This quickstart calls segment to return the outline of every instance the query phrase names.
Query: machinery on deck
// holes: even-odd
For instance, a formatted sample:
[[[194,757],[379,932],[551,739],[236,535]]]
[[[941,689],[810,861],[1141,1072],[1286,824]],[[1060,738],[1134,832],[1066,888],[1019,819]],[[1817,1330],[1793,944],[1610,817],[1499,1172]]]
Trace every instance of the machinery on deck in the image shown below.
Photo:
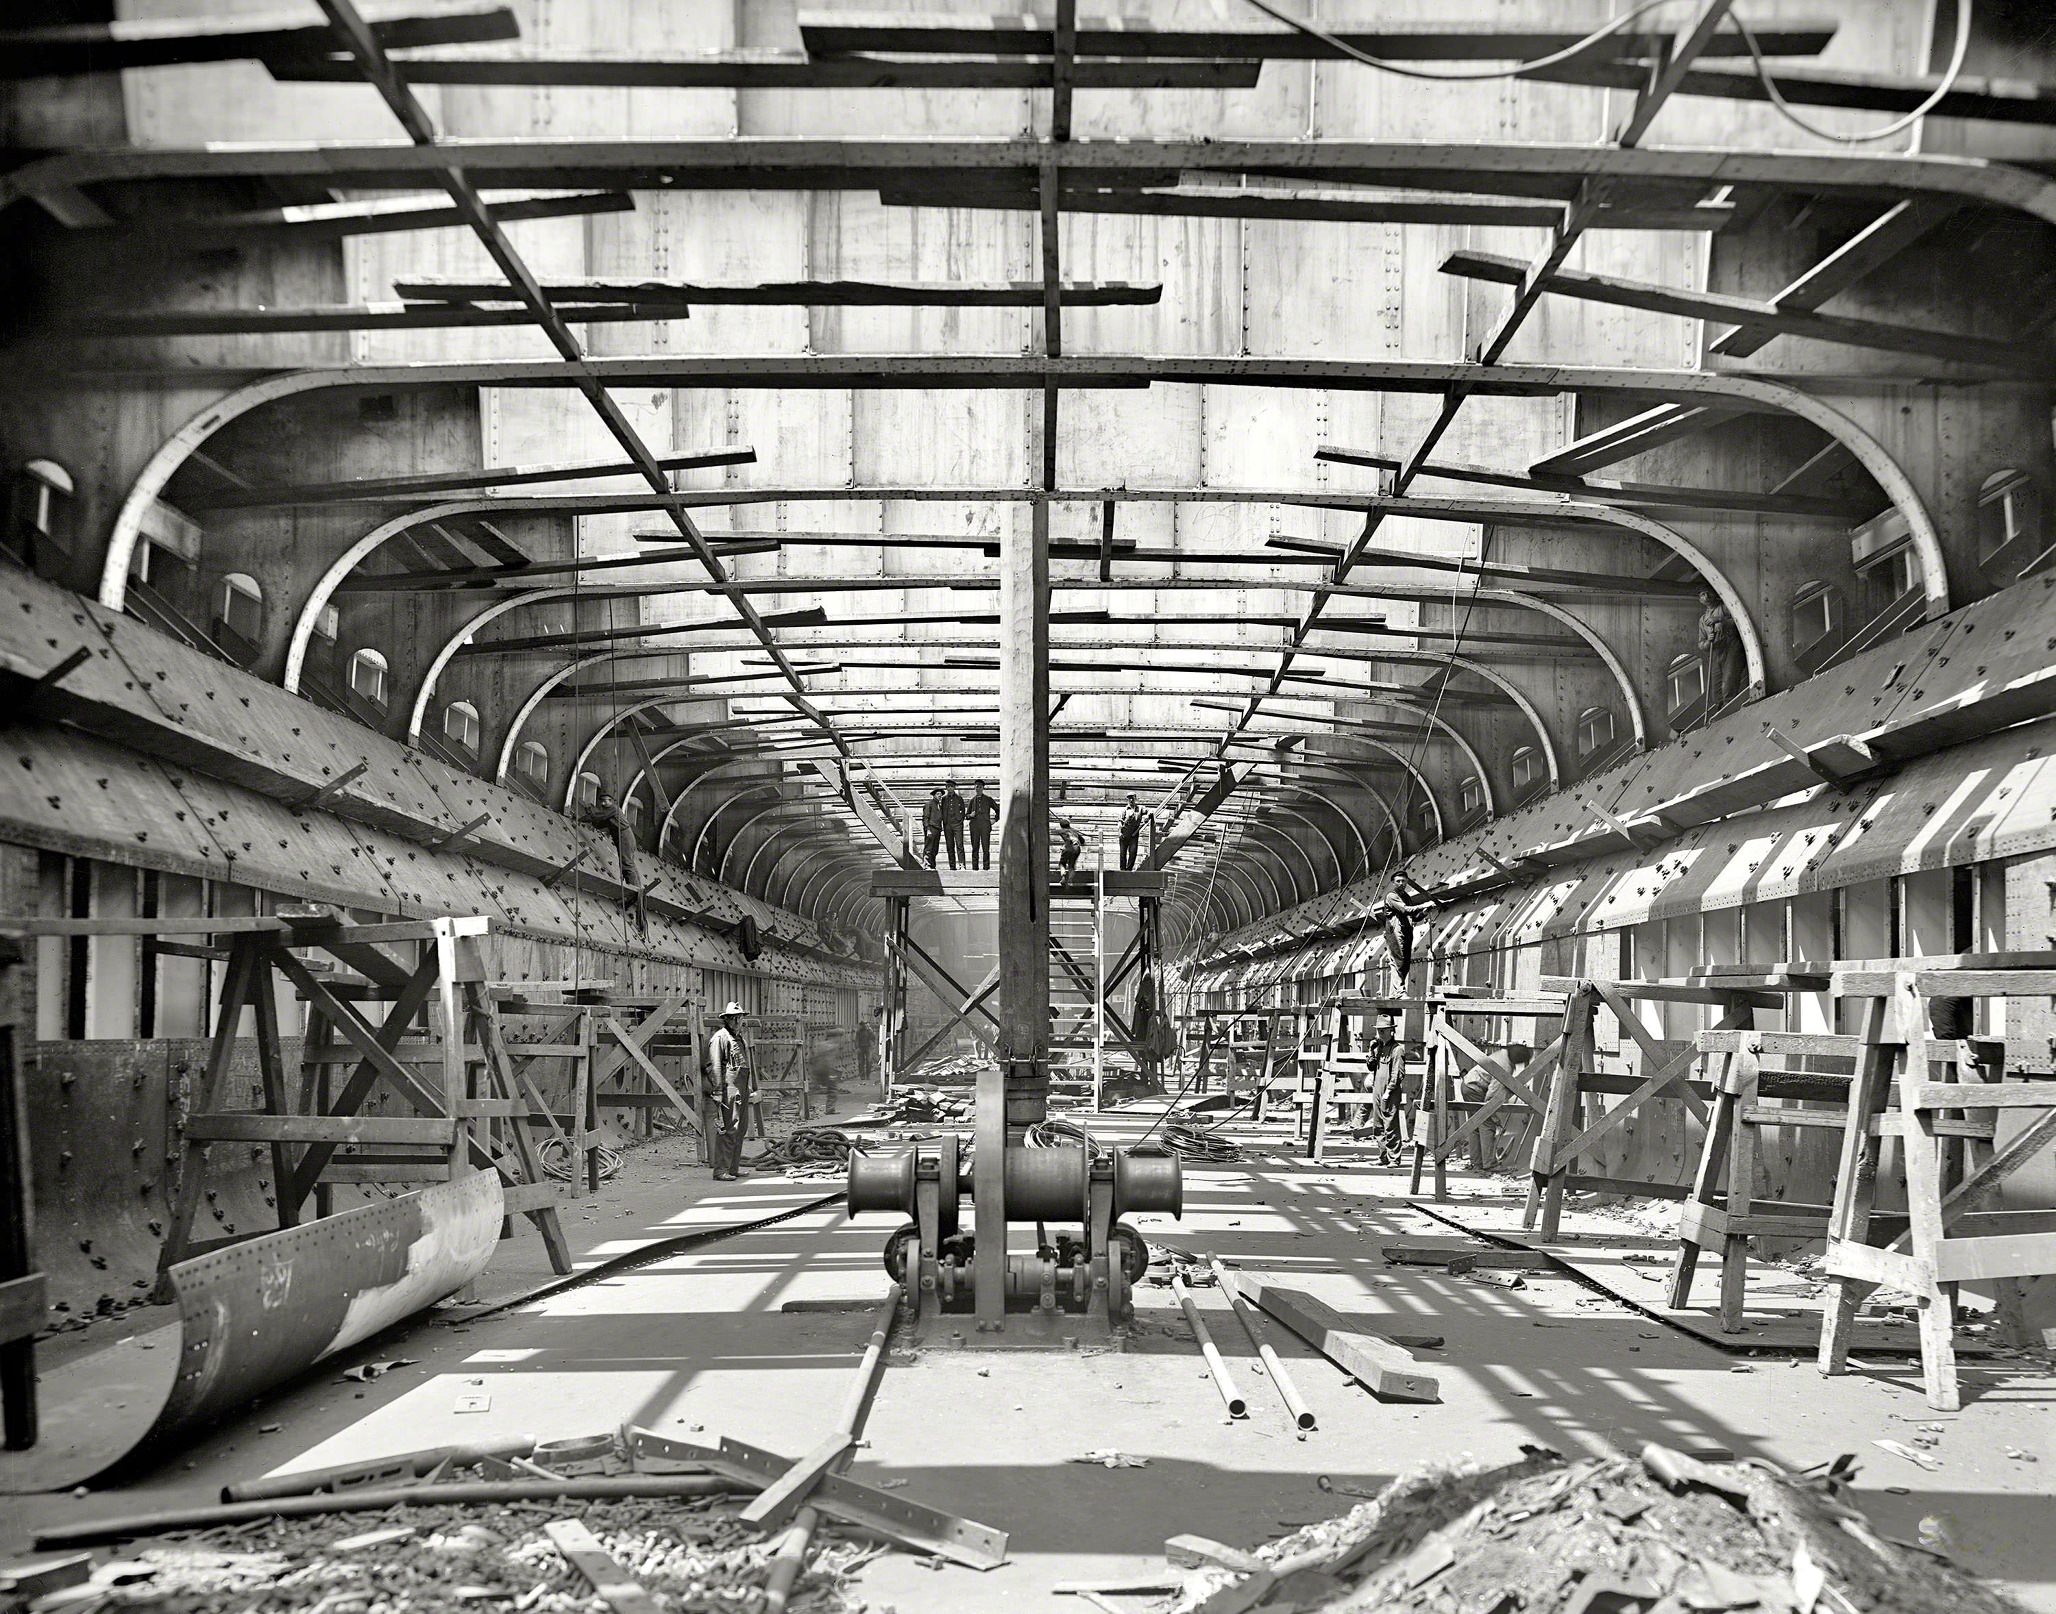
[[[848,1212],[895,1211],[912,1218],[888,1239],[884,1261],[915,1315],[1003,1311],[1100,1315],[1109,1323],[1125,1322],[1132,1312],[1131,1288],[1148,1267],[1147,1243],[1120,1218],[1135,1211],[1182,1215],[1181,1162],[1169,1153],[1124,1148],[1090,1156],[1084,1147],[1029,1148],[1010,1144],[1001,1152],[996,1184],[981,1161],[961,1158],[958,1137],[947,1135],[890,1153],[853,1154],[848,1164]],[[1037,1249],[1009,1253],[1002,1266],[1004,1295],[998,1307],[978,1307],[975,1236],[962,1222],[961,1207],[964,1192],[997,1194],[1007,1223],[1036,1223]]]

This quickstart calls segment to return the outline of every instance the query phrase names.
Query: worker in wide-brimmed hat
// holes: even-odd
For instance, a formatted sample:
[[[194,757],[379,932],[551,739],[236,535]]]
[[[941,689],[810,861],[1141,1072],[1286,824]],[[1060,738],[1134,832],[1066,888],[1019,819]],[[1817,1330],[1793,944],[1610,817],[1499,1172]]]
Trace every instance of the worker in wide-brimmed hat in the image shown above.
[[[748,1046],[740,1030],[745,1011],[739,1002],[730,1001],[721,1013],[720,1024],[709,1041],[707,1099],[712,1164],[716,1181],[734,1181],[742,1175],[741,1152],[748,1111],[751,1085]]]

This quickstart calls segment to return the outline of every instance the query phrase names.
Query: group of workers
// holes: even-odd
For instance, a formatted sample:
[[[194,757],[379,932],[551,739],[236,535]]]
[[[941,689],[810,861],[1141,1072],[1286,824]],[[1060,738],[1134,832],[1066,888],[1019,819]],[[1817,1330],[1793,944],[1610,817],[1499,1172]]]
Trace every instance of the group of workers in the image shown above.
[[[958,781],[954,779],[933,790],[922,811],[922,863],[929,869],[938,868],[938,856],[945,856],[952,871],[963,866],[965,831],[969,831],[969,867],[974,870],[990,870],[992,833],[1000,809],[981,783],[967,800],[961,792]],[[1122,870],[1133,870],[1139,862],[1144,824],[1154,825],[1135,794],[1129,794],[1118,827],[1119,865]],[[1070,825],[1060,819],[1057,823],[1059,879],[1072,880],[1086,844]]]
[[[953,870],[963,866],[965,831],[969,828],[971,869],[990,869],[992,831],[1000,809],[981,783],[977,785],[968,801],[960,792],[958,781],[950,779],[946,788],[935,788],[922,809],[923,862],[930,870],[937,867],[938,852],[946,849],[949,867]]]

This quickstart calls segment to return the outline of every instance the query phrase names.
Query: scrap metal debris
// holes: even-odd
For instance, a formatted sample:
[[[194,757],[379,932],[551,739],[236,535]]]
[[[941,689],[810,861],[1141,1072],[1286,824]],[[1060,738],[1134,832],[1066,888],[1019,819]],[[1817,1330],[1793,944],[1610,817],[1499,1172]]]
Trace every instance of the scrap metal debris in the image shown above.
[[[159,1614],[273,1614],[320,1609],[330,1614],[428,1614],[471,1603],[534,1614],[605,1614],[610,1606],[547,1533],[567,1512],[563,1500],[518,1502],[481,1509],[429,1502],[386,1510],[368,1531],[366,1515],[273,1519],[161,1537],[125,1550],[119,1577],[104,1567],[63,1594],[66,1614],[119,1610]],[[581,1522],[621,1572],[668,1609],[742,1609],[756,1606],[776,1542],[707,1498],[660,1498],[577,1503]],[[883,1549],[836,1538],[816,1546],[789,1607],[796,1614],[858,1614],[866,1607],[846,1590],[848,1577]]]
[[[1252,1549],[1253,1568],[1194,1552],[1182,1537],[1168,1554],[1181,1583],[1174,1597],[1156,1606],[1168,1614],[1364,1614],[1515,1614],[1722,1614],[1728,1610],[1781,1614],[2021,1614],[2002,1592],[1964,1574],[1932,1547],[1883,1538],[1840,1495],[1850,1463],[1803,1477],[1757,1462],[1710,1464],[1655,1446],[1642,1453],[1571,1462],[1535,1447],[1509,1466],[1427,1467],[1403,1475],[1359,1507]]]
[[[1112,1449],[1094,1449],[1083,1454],[1069,1458],[1068,1462],[1082,1464],[1095,1464],[1108,1468],[1142,1468],[1148,1465],[1149,1459]]]

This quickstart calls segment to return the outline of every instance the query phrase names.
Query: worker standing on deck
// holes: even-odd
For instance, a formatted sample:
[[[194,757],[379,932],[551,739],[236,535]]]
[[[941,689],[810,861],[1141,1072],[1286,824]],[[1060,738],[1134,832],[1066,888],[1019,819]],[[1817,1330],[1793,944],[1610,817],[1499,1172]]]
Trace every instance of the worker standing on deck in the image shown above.
[[[942,839],[944,823],[944,791],[939,786],[933,790],[922,810],[923,860],[926,867],[932,870],[936,868],[938,852]]]
[[[1141,833],[1145,816],[1139,804],[1138,795],[1131,793],[1119,823],[1119,854],[1120,866],[1123,871],[1133,870],[1138,862]]]
[[[720,1024],[710,1040],[708,1054],[708,1094],[712,1136],[712,1157],[715,1181],[735,1181],[742,1175],[741,1152],[749,1107],[751,1082],[748,1045],[741,1035],[742,1005],[731,1000],[722,1012]]]
[[[611,790],[603,787],[596,794],[593,807],[586,815],[587,822],[610,833],[614,839],[619,867],[619,878],[632,894],[632,910],[638,934],[647,932],[647,900],[639,869],[639,857],[633,826]]]
[[[1705,709],[1702,722],[1709,721],[1726,706],[1735,693],[1740,681],[1741,647],[1739,637],[1727,612],[1711,588],[1701,588],[1699,595],[1701,610],[1697,632],[1698,644],[1703,663]]]
[[[974,793],[967,804],[966,812],[970,836],[971,867],[975,870],[991,868],[991,835],[998,813],[997,803],[986,793],[981,783],[974,787]]]
[[[957,781],[951,779],[942,802],[943,824],[949,864],[952,870],[958,869],[963,861],[966,803],[958,788]]]

